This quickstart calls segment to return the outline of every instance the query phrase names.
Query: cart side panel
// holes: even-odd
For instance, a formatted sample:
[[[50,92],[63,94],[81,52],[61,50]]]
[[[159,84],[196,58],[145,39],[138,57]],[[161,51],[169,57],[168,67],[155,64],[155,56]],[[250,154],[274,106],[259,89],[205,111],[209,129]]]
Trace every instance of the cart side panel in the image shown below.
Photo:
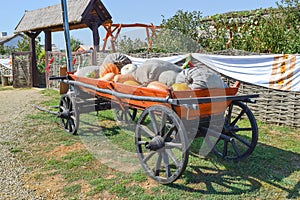
[[[122,83],[114,83],[114,82],[95,79],[83,77],[77,77],[74,75],[70,74],[70,77],[74,80],[103,89],[107,89],[121,93],[126,94],[131,94],[137,96],[164,98],[168,96],[175,99],[182,98],[199,98],[203,97],[226,96],[232,96],[236,94],[238,90],[238,87],[221,88],[209,89],[201,89],[181,91],[157,90],[156,89],[139,86],[130,85],[126,85]],[[198,104],[198,110],[189,109],[185,106],[182,105],[173,107],[178,116],[182,118],[189,119],[204,118],[213,115],[218,115],[224,112],[229,105],[230,105],[231,101],[227,101],[224,97],[224,101],[199,104],[197,102],[194,104]],[[158,103],[154,101],[147,101],[135,100],[127,98],[118,98],[113,95],[95,91],[91,89],[79,87],[84,91],[99,97],[110,99],[112,101],[140,109],[144,109],[150,106],[160,104],[171,108],[171,105],[166,103]]]
[[[214,102],[208,103],[198,104],[199,109],[197,110],[189,109],[183,106],[177,106],[176,105],[175,110],[180,117],[187,119],[194,119],[199,117],[202,118],[208,117],[212,115],[218,115],[224,112],[227,108],[230,105],[231,101],[227,101],[224,97],[224,101],[218,102]],[[205,89],[200,89],[189,91],[173,91],[172,93],[172,97],[175,98],[199,98],[204,97],[225,96],[231,96],[236,94],[239,88],[235,87],[229,87],[231,88],[227,88]]]

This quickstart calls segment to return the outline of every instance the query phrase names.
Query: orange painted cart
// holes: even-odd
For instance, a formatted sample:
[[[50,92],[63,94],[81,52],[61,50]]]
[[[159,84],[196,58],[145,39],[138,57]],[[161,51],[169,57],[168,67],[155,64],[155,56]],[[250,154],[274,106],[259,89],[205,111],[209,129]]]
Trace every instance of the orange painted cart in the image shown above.
[[[100,111],[114,108],[116,112],[118,120],[135,123],[135,145],[139,160],[146,173],[153,179],[162,184],[168,184],[173,182],[181,176],[187,166],[189,154],[189,146],[195,137],[204,137],[204,141],[203,152],[214,152],[217,156],[234,161],[239,161],[249,156],[253,151],[257,143],[258,137],[258,129],[255,118],[253,114],[246,104],[255,102],[251,99],[259,96],[257,94],[245,95],[236,95],[238,91],[238,85],[230,87],[218,89],[201,89],[188,91],[174,91],[170,90],[160,91],[150,88],[135,86],[83,77],[76,76],[73,72],[68,72],[67,77],[52,77],[52,79],[60,79],[62,84],[68,84],[71,89],[68,93],[62,95],[59,105],[58,117],[60,117],[63,126],[66,131],[72,134],[76,134],[79,127],[79,117],[80,113],[88,112],[93,110]],[[92,101],[86,101],[86,99],[92,99]]]

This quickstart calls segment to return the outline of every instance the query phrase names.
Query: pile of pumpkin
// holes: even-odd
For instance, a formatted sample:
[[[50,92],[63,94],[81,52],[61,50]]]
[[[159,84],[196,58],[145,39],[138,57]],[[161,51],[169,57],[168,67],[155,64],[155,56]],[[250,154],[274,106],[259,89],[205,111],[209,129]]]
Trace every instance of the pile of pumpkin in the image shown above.
[[[157,90],[163,90],[163,91],[169,88],[169,87],[165,82],[161,82],[158,80],[149,80],[146,82],[139,82],[136,77],[135,79],[134,73],[137,69],[137,66],[133,64],[128,64],[123,67],[119,72],[119,70],[115,64],[111,63],[107,63],[103,65],[102,65],[99,70],[99,80],[111,81],[121,83],[128,85],[139,86],[156,89]],[[186,83],[175,83],[170,86],[174,90],[190,90],[190,89]],[[143,69],[143,65],[142,67],[139,69]]]
[[[87,76],[94,78],[98,78],[101,80],[117,82],[130,85],[146,87],[164,91],[169,88],[175,91],[200,89],[205,88],[222,88],[226,87],[224,83],[218,75],[203,64],[198,65],[191,68],[182,69],[180,66],[169,62],[156,59],[151,59],[146,61],[138,67],[131,63],[130,59],[122,54],[116,53],[108,55],[109,59],[105,59],[103,63],[94,74],[90,74]]]

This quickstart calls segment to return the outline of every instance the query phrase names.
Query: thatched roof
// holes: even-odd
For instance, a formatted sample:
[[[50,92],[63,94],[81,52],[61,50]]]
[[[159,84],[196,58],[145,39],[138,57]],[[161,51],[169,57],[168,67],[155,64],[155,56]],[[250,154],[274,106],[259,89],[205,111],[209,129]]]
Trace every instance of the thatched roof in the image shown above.
[[[18,24],[15,29],[15,33],[24,32],[39,31],[48,30],[52,32],[59,31],[63,31],[63,23],[61,3],[56,5],[50,6],[43,8],[31,11],[25,11],[24,15]],[[101,24],[105,21],[111,19],[110,15],[100,0],[67,0],[68,11],[69,25],[70,29],[76,29],[89,27],[89,23],[97,22]]]

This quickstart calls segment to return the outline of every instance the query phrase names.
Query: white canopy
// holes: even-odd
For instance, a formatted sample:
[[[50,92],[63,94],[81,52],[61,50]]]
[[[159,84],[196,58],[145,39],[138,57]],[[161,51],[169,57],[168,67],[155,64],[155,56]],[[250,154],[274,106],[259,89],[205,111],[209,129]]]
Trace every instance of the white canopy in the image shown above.
[[[198,60],[210,68],[224,75],[240,81],[264,87],[269,88],[287,91],[295,91],[300,92],[300,55],[284,54],[262,55],[238,56],[210,55],[206,54],[192,53],[192,57]],[[169,57],[155,58],[175,63],[183,59],[187,58],[190,54],[185,54],[187,55],[173,56]],[[137,58],[128,56],[134,62],[132,63],[139,65],[148,59]]]

